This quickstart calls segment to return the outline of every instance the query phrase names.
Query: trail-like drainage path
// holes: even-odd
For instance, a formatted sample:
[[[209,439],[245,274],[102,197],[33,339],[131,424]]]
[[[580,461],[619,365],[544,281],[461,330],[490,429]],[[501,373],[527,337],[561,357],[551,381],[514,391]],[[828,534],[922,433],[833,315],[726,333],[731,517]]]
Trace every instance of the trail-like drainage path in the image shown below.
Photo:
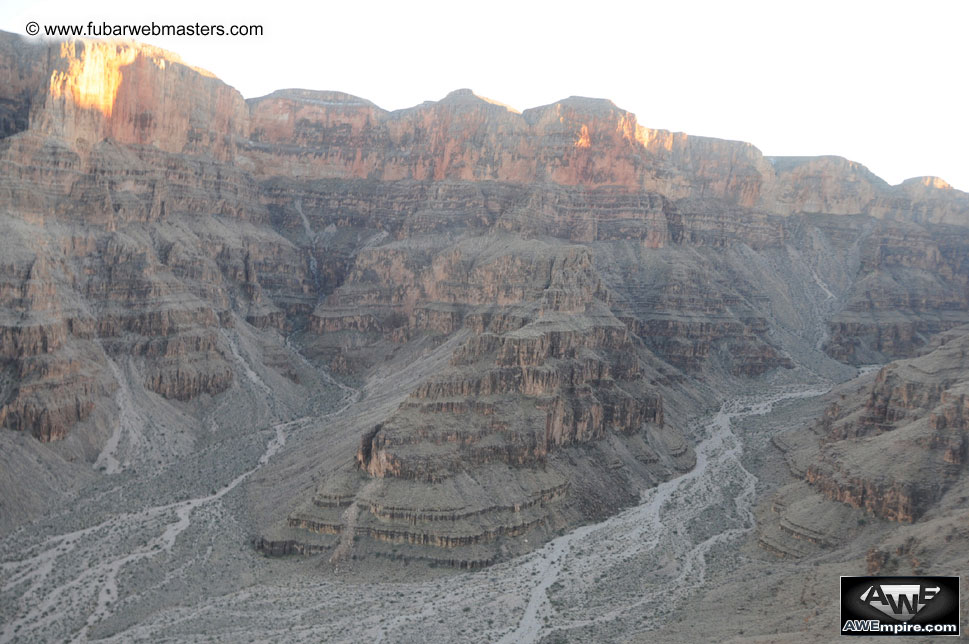
[[[94,525],[52,536],[40,536],[31,541],[20,530],[0,541],[0,599],[7,609],[1,613],[0,642],[55,640],[88,641],[91,628],[106,618],[131,610],[142,610],[138,603],[152,603],[153,599],[141,597],[142,589],[119,594],[120,576],[140,573],[151,581],[143,591],[153,590],[185,575],[188,568],[211,565],[207,558],[197,556],[198,544],[209,541],[209,556],[216,536],[224,532],[228,514],[222,500],[267,463],[284,447],[290,434],[344,412],[359,399],[360,392],[323,374],[342,394],[335,410],[320,417],[308,416],[274,424],[264,450],[253,465],[207,495],[149,507],[138,511],[117,513]],[[114,362],[110,363],[124,393],[118,397],[122,411],[119,425],[138,425],[124,376]],[[242,357],[234,341],[227,337],[232,351],[253,384],[271,394],[267,386]],[[120,464],[113,454],[118,444],[116,431],[98,460],[104,460],[110,473],[118,472]],[[174,547],[190,528],[196,529],[193,546],[178,550]],[[159,578],[154,572],[164,570]]]
[[[3,593],[18,591],[20,611],[16,618],[5,622],[0,633],[0,642],[11,641],[28,633],[41,637],[66,617],[87,611],[88,616],[82,628],[74,634],[73,640],[86,640],[89,628],[112,613],[112,604],[118,600],[118,577],[127,566],[171,552],[180,535],[190,526],[196,514],[221,511],[216,507],[221,500],[272,458],[285,444],[287,431],[307,422],[309,417],[276,424],[265,450],[253,468],[240,474],[220,489],[209,495],[147,508],[138,512],[119,514],[90,527],[50,537],[22,552],[21,559],[0,563]]]
[[[701,586],[707,574],[707,554],[716,546],[729,543],[755,526],[752,510],[757,478],[742,465],[743,442],[734,430],[738,420],[751,416],[768,414],[779,401],[818,396],[827,389],[808,389],[729,400],[703,427],[705,437],[696,448],[697,461],[694,469],[682,476],[662,483],[643,494],[642,503],[604,522],[583,527],[549,543],[528,562],[541,580],[532,587],[527,606],[516,628],[502,637],[502,642],[532,642],[552,631],[626,620],[645,627],[670,613],[678,601]],[[556,606],[568,606],[568,610],[556,610]]]
[[[278,641],[533,642],[562,629],[608,641],[655,628],[667,619],[679,601],[700,587],[709,574],[713,549],[734,547],[754,525],[752,510],[757,479],[742,465],[743,443],[738,433],[745,419],[770,413],[779,402],[821,395],[826,389],[803,387],[728,400],[717,413],[699,423],[696,468],[645,492],[640,504],[600,523],[577,528],[528,555],[473,574],[457,574],[428,581],[376,584],[334,579],[311,565],[265,560],[251,553],[248,566],[289,566],[289,573],[268,575],[244,585],[215,589],[200,601],[185,602],[171,596],[140,602],[128,592],[118,610],[119,575],[169,552],[159,584],[188,565],[214,566],[217,559],[194,560],[193,549],[172,547],[194,525],[196,545],[218,529],[224,510],[219,502],[261,467],[284,445],[288,431],[307,419],[278,424],[259,462],[211,495],[115,516],[97,525],[47,538],[24,548],[19,558],[0,563],[2,599],[17,601],[17,613],[3,624],[0,640],[89,639],[96,624],[127,610],[109,641],[153,640],[161,637],[183,641],[254,639]],[[355,403],[356,392],[347,388],[345,406]]]

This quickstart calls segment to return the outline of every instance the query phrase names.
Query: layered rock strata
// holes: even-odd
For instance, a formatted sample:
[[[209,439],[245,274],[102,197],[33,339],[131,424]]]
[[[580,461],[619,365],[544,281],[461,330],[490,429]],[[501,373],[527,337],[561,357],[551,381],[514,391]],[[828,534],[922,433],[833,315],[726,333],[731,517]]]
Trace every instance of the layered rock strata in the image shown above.
[[[452,553],[431,556],[473,567],[498,556],[498,542],[508,537],[550,534],[582,513],[607,511],[635,498],[636,490],[692,466],[693,452],[683,437],[666,424],[655,371],[645,347],[609,310],[607,293],[594,271],[591,253],[583,247],[501,238],[460,242],[425,262],[409,264],[401,253],[402,244],[388,244],[370,252],[314,316],[319,319],[338,306],[360,311],[360,300],[370,303],[370,317],[325,317],[330,333],[365,334],[387,329],[389,318],[398,319],[397,334],[471,332],[452,354],[446,368],[421,382],[387,419],[362,433],[353,463],[323,477],[310,505],[289,516],[288,527],[349,538],[365,536],[384,543],[440,547]],[[604,462],[605,470],[583,480],[575,458]],[[351,292],[358,304],[347,308]]]
[[[844,394],[826,410],[821,422],[810,431],[804,431],[779,438],[777,443],[787,455],[792,471],[822,496],[885,520],[912,524],[933,508],[953,485],[964,480],[969,438],[968,408],[969,327],[962,326],[938,337],[935,349],[917,358],[894,362],[882,368],[871,383],[850,394]]]
[[[448,355],[415,380],[382,418],[338,433],[322,426],[318,453],[337,453],[343,465],[318,472],[316,484],[284,492],[265,516],[267,551],[275,553],[367,550],[389,557],[397,543],[413,547],[409,554],[464,566],[481,565],[636,499],[638,491],[692,465],[692,453],[680,430],[704,404],[691,394],[729,378],[752,378],[792,366],[803,335],[838,359],[860,363],[916,354],[931,334],[969,321],[969,196],[932,177],[889,186],[857,164],[840,158],[766,158],[753,145],[648,129],[610,101],[573,97],[520,113],[465,91],[394,113],[347,94],[288,89],[248,101],[213,76],[151,46],[85,41],[40,44],[0,35],[0,423],[46,441],[64,438],[88,420],[116,416],[117,358],[129,359],[144,388],[189,414],[205,415],[249,367],[231,339],[234,330],[263,331],[265,366],[297,382],[285,337],[295,333],[308,359],[367,385],[398,355],[440,350]],[[962,414],[949,398],[937,416],[940,453],[955,467],[961,453],[951,434]],[[857,503],[867,487],[850,492],[840,476],[818,469],[811,484]],[[906,487],[884,506],[901,519],[912,515]]]

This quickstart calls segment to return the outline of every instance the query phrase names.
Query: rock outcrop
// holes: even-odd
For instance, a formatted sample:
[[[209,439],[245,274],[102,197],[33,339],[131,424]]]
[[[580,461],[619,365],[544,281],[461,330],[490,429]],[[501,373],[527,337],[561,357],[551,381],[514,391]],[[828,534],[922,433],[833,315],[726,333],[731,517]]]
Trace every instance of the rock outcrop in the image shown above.
[[[353,463],[323,476],[311,505],[290,516],[289,527],[348,538],[366,536],[381,542],[439,547],[451,553],[432,556],[470,568],[499,554],[497,542],[504,537],[549,533],[575,519],[576,509],[608,511],[635,498],[635,489],[693,466],[692,449],[676,429],[666,426],[654,358],[609,308],[606,290],[595,273],[591,253],[584,247],[501,238],[462,241],[416,263],[406,244],[387,244],[362,255],[344,283],[313,315],[328,335],[388,334],[398,341],[420,334],[446,335],[461,331],[468,336],[452,353],[447,367],[422,381],[389,417],[362,434]],[[618,468],[583,477],[573,458],[613,464]],[[339,315],[332,310],[370,310],[369,318]]]
[[[827,498],[864,510],[882,519],[909,523],[917,520],[936,503],[955,482],[964,476],[969,436],[969,327],[961,327],[939,337],[940,346],[920,357],[891,363],[880,370],[872,384],[828,408],[820,425],[815,430],[820,440],[803,448],[803,479]]]

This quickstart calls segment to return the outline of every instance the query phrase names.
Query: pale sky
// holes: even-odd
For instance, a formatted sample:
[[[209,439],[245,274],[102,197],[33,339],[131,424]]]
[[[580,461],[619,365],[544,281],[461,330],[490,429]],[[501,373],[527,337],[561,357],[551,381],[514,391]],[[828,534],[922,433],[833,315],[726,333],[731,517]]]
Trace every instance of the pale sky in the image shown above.
[[[167,0],[159,2],[48,0],[4,0],[0,9],[0,29],[24,35],[27,21],[49,24],[71,23],[260,24],[266,32],[262,37],[182,37],[141,39],[178,53],[186,62],[208,69],[249,98],[287,87],[339,90],[366,98],[386,109],[397,109],[440,98],[462,86],[522,110],[574,95],[609,98],[649,127],[751,142],[768,155],[841,155],[862,163],[892,184],[917,175],[937,175],[969,192],[969,88],[967,84],[969,0],[892,2],[775,0],[771,1],[545,2],[492,0],[319,2]]]

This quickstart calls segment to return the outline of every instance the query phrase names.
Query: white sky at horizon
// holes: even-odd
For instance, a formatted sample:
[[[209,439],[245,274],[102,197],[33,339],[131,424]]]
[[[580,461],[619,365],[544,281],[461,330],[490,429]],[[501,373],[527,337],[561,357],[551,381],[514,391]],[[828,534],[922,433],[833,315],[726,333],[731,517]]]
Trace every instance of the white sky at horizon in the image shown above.
[[[266,33],[260,37],[180,37],[140,39],[178,53],[187,63],[208,69],[248,98],[290,87],[342,91],[366,98],[386,109],[399,109],[439,98],[462,86],[521,110],[576,95],[606,98],[634,113],[645,127],[751,142],[766,155],[840,155],[861,163],[893,185],[913,176],[936,175],[969,192],[969,162],[964,160],[969,141],[966,28],[969,24],[969,2],[964,0],[799,2],[786,1],[540,2],[496,0],[492,2],[321,2],[315,5],[283,1],[195,2],[176,0],[149,4],[110,0],[94,4],[63,0],[5,0],[0,9],[0,29],[24,35],[28,19],[44,24],[128,23],[193,24],[262,24]]]

